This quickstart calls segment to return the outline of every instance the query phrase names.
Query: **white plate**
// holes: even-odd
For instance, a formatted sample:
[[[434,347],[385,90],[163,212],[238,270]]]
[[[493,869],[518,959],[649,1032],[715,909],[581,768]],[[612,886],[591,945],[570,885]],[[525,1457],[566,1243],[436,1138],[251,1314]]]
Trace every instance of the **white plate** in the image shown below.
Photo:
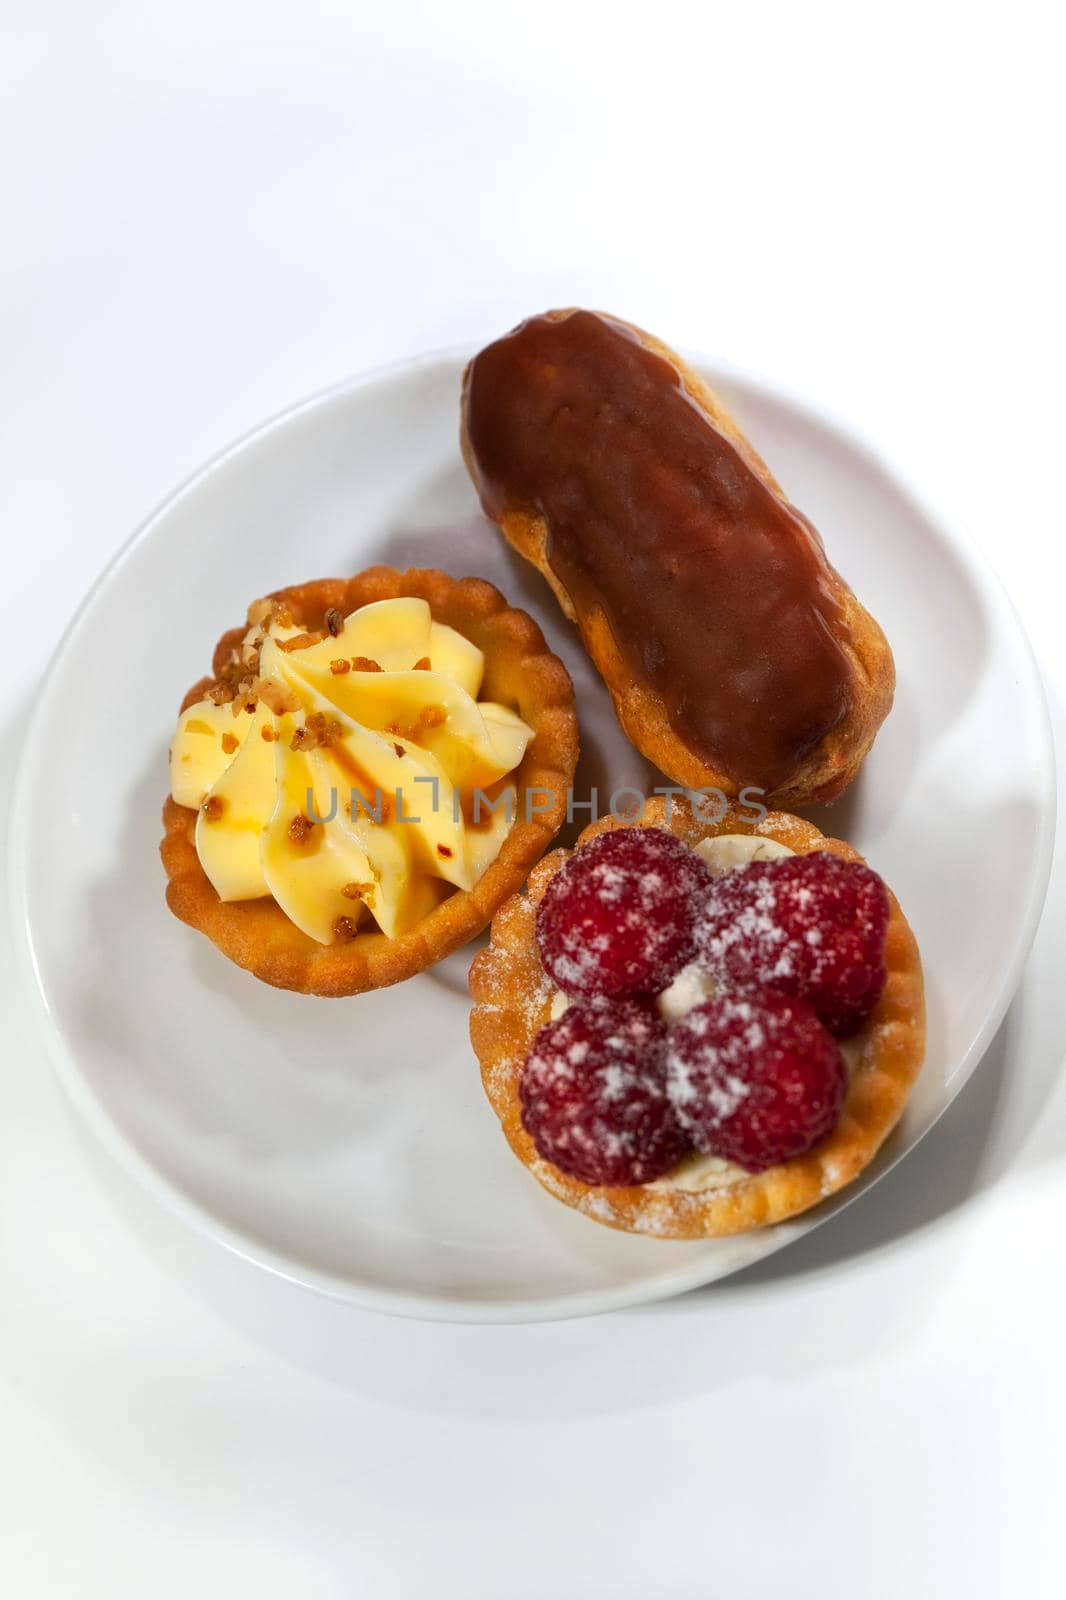
[[[168,741],[182,694],[207,666],[215,639],[259,593],[297,580],[352,572],[379,560],[485,575],[539,619],[576,679],[585,753],[578,781],[607,789],[647,773],[618,731],[606,695],[541,580],[508,552],[479,512],[457,452],[459,356],[429,358],[342,386],[297,408],[224,453],[157,511],[101,578],[61,644],[35,710],[20,775],[13,832],[13,884],[61,1081],[105,1143],[168,1206],[236,1251],[294,1280],[372,1308],[436,1318],[513,1321],[584,1313],[661,1297],[718,1278],[794,1239],[837,1207],[737,1240],[666,1244],[598,1228],[547,1197],[510,1154],[482,1094],[467,1036],[466,951],[396,990],[333,1002],[275,992],[245,974],[166,912],[158,849]],[[1051,860],[1054,776],[1042,689],[1023,632],[1006,598],[972,549],[933,524],[872,457],[841,433],[763,388],[707,371],[780,480],[823,532],[830,555],[888,631],[900,672],[896,705],[855,788],[829,817],[830,829],[853,841],[896,888],[922,946],[930,1000],[928,1061],[901,1126],[857,1192],[922,1137],[971,1074],[1014,991],[1039,915]]]

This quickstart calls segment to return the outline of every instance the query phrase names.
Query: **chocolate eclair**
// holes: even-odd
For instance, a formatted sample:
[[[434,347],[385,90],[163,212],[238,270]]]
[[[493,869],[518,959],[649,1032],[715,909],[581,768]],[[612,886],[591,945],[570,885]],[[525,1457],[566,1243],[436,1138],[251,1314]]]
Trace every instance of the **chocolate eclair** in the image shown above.
[[[778,805],[793,807],[833,799],[853,780],[889,710],[894,690],[894,659],[881,629],[828,561],[817,530],[787,499],[764,463],[705,383],[668,347],[626,322],[584,310],[563,310],[532,317],[476,355],[463,376],[462,451],[486,513],[518,551],[544,574],[610,690],[622,728],[642,753],[678,784],[738,795],[747,787],[760,789]]]

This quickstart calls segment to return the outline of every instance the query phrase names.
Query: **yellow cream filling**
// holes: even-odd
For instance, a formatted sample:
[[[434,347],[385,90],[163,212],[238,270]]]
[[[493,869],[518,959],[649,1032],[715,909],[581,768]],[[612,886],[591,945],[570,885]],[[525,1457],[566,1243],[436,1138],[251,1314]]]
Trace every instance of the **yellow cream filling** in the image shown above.
[[[321,944],[347,938],[370,918],[390,938],[409,930],[453,888],[470,889],[497,856],[515,815],[516,787],[507,780],[524,756],[533,731],[507,706],[477,699],[485,669],[482,652],[458,632],[434,620],[425,600],[403,598],[366,605],[347,617],[336,634],[305,644],[300,629],[271,620],[250,627],[242,650],[268,688],[226,704],[201,701],[183,711],[170,752],[171,792],[175,802],[198,810],[195,839],[201,866],[223,902],[272,896],[291,921]]]

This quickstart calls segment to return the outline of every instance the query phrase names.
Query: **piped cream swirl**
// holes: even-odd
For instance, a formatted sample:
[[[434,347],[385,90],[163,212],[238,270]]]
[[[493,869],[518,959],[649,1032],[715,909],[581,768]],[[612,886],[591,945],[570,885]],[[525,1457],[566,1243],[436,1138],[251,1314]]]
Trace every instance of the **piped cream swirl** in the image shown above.
[[[291,921],[321,944],[350,937],[369,917],[391,938],[409,930],[453,889],[470,889],[495,858],[513,821],[516,791],[509,779],[534,734],[512,709],[478,699],[484,668],[483,653],[460,633],[434,620],[426,601],[412,597],[374,602],[341,619],[323,637],[304,633],[277,609],[257,607],[235,663],[252,687],[220,704],[210,695],[183,711],[171,749],[171,794],[177,803],[197,809],[196,848],[202,867],[222,901],[237,901],[272,895]]]

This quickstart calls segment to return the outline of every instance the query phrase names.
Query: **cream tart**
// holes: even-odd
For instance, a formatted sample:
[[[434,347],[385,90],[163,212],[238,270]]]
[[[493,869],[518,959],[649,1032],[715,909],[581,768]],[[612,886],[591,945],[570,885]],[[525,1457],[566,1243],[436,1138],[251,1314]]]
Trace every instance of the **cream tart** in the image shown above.
[[[570,677],[532,620],[481,579],[377,566],[350,579],[327,579],[281,590],[251,605],[245,624],[221,636],[211,672],[186,694],[170,753],[171,792],[165,803],[162,851],[169,906],[177,917],[206,934],[226,956],[268,984],[323,996],[349,995],[398,982],[434,964],[477,934],[538,861],[563,819],[579,745]]]
[[[488,1098],[516,1155],[551,1194],[601,1224],[662,1239],[738,1233],[796,1215],[850,1183],[868,1164],[897,1121],[923,1062],[924,987],[916,942],[893,894],[852,848],[792,815],[730,807],[715,821],[702,821],[685,800],[658,798],[631,824],[608,818],[585,829],[574,852],[556,850],[535,868],[526,891],[509,899],[493,919],[491,941],[470,968],[471,1036]]]

